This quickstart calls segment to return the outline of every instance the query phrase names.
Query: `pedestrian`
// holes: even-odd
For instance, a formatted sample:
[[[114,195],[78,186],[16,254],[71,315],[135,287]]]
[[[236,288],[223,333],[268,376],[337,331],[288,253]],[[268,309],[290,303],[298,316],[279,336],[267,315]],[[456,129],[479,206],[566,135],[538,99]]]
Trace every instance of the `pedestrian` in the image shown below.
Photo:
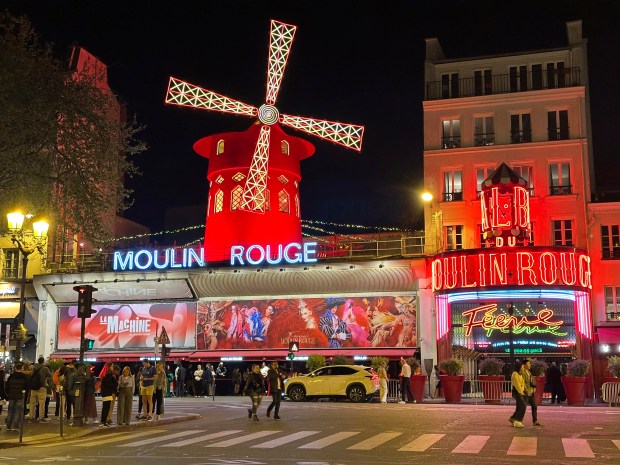
[[[440,369],[438,365],[434,365],[435,380],[436,380],[435,388],[433,396],[430,398],[440,397],[442,394],[442,387],[441,378],[440,380],[441,373]]]
[[[188,368],[186,370],[186,376],[185,381],[186,391],[188,396],[189,396],[191,391],[191,397],[196,397],[196,392],[194,378],[194,369],[192,364],[189,364]]]
[[[119,378],[118,408],[117,413],[117,423],[119,426],[131,424],[130,423],[135,379],[131,372],[130,366],[125,366]]]
[[[181,362],[177,362],[179,363],[175,371],[175,378],[176,384],[175,382],[176,396],[179,397],[185,397],[185,384],[186,370],[183,366]]]
[[[6,383],[6,395],[9,401],[8,415],[7,420],[7,431],[19,431],[22,425],[22,414],[24,407],[25,392],[27,389],[28,379],[25,373],[23,372],[24,366],[22,362],[16,362],[14,366],[14,371],[9,377]]]
[[[252,408],[248,410],[248,418],[249,418],[255,421],[259,421],[257,414],[258,407],[260,406],[262,399],[265,393],[264,379],[260,373],[260,366],[257,364],[253,364],[251,373],[248,376],[244,391],[244,395],[248,395],[252,401]]]
[[[548,382],[551,394],[551,404],[556,404],[556,400],[559,405],[562,399],[562,392],[561,371],[557,366],[556,362],[552,362],[546,373],[547,381]]]
[[[401,367],[401,371],[399,375],[401,379],[401,400],[397,403],[402,404],[406,403],[407,399],[407,394],[409,390],[409,383],[411,375],[411,367],[402,356],[400,361]]]
[[[153,402],[154,386],[156,375],[156,371],[148,359],[143,359],[143,366],[140,372],[141,378],[141,395],[143,403],[143,415],[140,419],[151,421],[153,420]]]
[[[379,366],[377,371],[378,371],[379,380],[380,394],[380,403],[387,403],[388,382],[387,369],[386,371],[387,363],[384,361],[382,361]]]
[[[8,399],[7,400],[6,391],[6,385],[5,381],[6,379],[6,375],[4,366],[0,367],[0,416],[2,413],[4,405]]]
[[[48,367],[44,364],[45,360],[41,355],[34,366],[30,380],[30,402],[29,419],[33,421],[42,418],[48,390],[48,385],[52,385],[52,374]],[[36,413],[37,406],[39,406],[39,418],[37,418]]]
[[[211,364],[207,363],[203,375],[205,383],[205,397],[209,397],[214,396],[214,392],[215,374]]]
[[[92,419],[93,424],[97,423],[96,422],[97,416],[97,412],[95,396],[95,377],[92,371],[90,369],[86,371],[86,378],[84,390],[84,395],[83,416],[85,424],[89,424],[89,419]]]
[[[511,377],[512,390],[512,394],[516,402],[516,407],[515,411],[509,419],[515,428],[523,428],[523,419],[525,415],[527,405],[530,404],[533,420],[533,426],[538,427],[542,426],[537,419],[537,408],[534,397],[535,385],[532,381],[531,374],[529,370],[531,365],[529,359],[524,359],[517,366]]]
[[[166,390],[166,376],[163,364],[158,362],[156,365],[156,374],[154,382],[154,387],[155,389],[153,398],[153,402],[155,406],[156,419],[159,421],[164,410],[163,407],[164,397]]]
[[[272,398],[272,403],[268,406],[266,414],[269,418],[272,410],[275,409],[274,414],[274,420],[280,420],[279,411],[281,402],[283,386],[283,376],[279,369],[277,361],[271,362],[271,366],[267,372],[267,379],[269,383],[269,388]]]
[[[76,375],[76,368],[77,360],[71,360],[67,366],[66,377],[65,379],[64,390],[66,397],[66,404],[65,408],[66,414],[66,418],[69,422],[72,416],[72,411],[75,401],[75,396],[74,379]]]
[[[242,376],[239,368],[234,368],[232,373],[233,387],[233,395],[237,396],[240,395]]]
[[[108,421],[108,417],[110,412],[112,401],[118,393],[118,367],[114,364],[111,369],[104,376],[101,383],[101,395],[103,403],[102,409],[100,427],[108,427],[112,425]]]
[[[204,371],[201,364],[197,364],[197,368],[194,372],[194,384],[196,397],[202,397],[204,392]]]

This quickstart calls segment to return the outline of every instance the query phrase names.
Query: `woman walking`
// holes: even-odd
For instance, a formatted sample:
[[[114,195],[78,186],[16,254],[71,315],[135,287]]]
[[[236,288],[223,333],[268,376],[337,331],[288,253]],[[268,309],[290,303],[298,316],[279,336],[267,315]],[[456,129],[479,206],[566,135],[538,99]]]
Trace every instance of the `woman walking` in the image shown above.
[[[244,394],[249,396],[252,401],[252,408],[248,410],[248,418],[249,418],[255,421],[259,421],[257,414],[258,407],[260,406],[262,399],[265,393],[264,379],[260,372],[260,368],[259,364],[252,364],[252,371],[248,376],[244,390]]]
[[[164,397],[166,390],[166,375],[162,363],[157,363],[156,365],[155,388],[153,401],[157,420],[160,420],[161,416],[163,413],[163,405]]]
[[[125,366],[119,379],[119,392],[118,399],[117,420],[118,426],[129,425],[131,416],[133,396],[135,385],[135,379],[131,372],[130,366]]]

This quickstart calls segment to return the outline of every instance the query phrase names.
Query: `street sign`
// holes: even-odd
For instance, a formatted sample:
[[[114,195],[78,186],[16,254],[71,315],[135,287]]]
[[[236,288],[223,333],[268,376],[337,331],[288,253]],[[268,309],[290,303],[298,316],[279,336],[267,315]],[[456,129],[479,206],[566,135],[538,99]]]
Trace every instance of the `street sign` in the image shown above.
[[[297,341],[290,341],[289,344],[289,351],[292,352],[298,352],[299,350],[299,342]]]
[[[165,327],[162,327],[158,342],[163,345],[168,344],[170,344],[170,340],[165,329]]]

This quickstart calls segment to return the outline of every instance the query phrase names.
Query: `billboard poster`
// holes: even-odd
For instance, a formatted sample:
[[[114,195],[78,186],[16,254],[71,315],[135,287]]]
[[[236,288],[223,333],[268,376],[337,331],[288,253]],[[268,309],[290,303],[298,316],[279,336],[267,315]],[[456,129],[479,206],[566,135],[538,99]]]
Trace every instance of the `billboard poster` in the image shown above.
[[[199,301],[197,317],[197,350],[234,349],[277,349],[288,348],[290,341],[298,342],[301,348],[323,348],[327,349],[377,347],[417,347],[417,307],[416,296],[331,297],[280,299]]]
[[[183,302],[181,303],[125,303],[94,305],[93,309],[97,312],[86,320],[85,337],[94,340],[94,350],[124,350],[153,349],[155,344],[154,339],[156,333],[164,326],[171,342],[167,347],[178,348],[195,348],[196,308],[196,302]],[[57,350],[79,350],[81,320],[77,315],[77,306],[59,307],[59,319],[57,345]]]
[[[453,335],[453,344],[473,349],[479,352],[497,354],[510,354],[510,328],[512,324],[513,336],[513,352],[518,355],[525,354],[530,355],[560,353],[570,353],[576,342],[574,307],[574,302],[570,300],[548,300],[531,302],[523,301],[510,301],[459,302],[451,304],[451,312]],[[509,314],[512,307],[512,316]]]

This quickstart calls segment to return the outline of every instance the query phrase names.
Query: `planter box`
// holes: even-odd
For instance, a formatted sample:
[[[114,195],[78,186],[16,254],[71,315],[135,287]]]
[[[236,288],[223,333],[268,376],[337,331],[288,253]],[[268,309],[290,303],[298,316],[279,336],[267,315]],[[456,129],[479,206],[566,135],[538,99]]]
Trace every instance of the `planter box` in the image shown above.
[[[427,379],[427,375],[414,375],[410,377],[410,389],[413,395],[413,399],[418,403],[423,402],[424,398],[424,392],[426,385]]]
[[[503,375],[479,375],[478,380],[480,381],[481,389],[484,395],[485,403],[490,404],[500,404],[503,394],[503,385],[505,379]]]
[[[562,381],[564,388],[567,400],[568,405],[585,405],[585,388],[586,382],[588,378],[584,377],[562,376]]]
[[[542,405],[542,402],[546,380],[546,376],[533,376],[534,381],[536,385],[536,389],[534,393],[535,404],[538,406]]]
[[[465,376],[463,375],[452,376],[448,375],[440,375],[439,378],[442,384],[442,388],[444,396],[445,401],[448,403],[460,403],[462,399],[462,395],[463,387]]]

